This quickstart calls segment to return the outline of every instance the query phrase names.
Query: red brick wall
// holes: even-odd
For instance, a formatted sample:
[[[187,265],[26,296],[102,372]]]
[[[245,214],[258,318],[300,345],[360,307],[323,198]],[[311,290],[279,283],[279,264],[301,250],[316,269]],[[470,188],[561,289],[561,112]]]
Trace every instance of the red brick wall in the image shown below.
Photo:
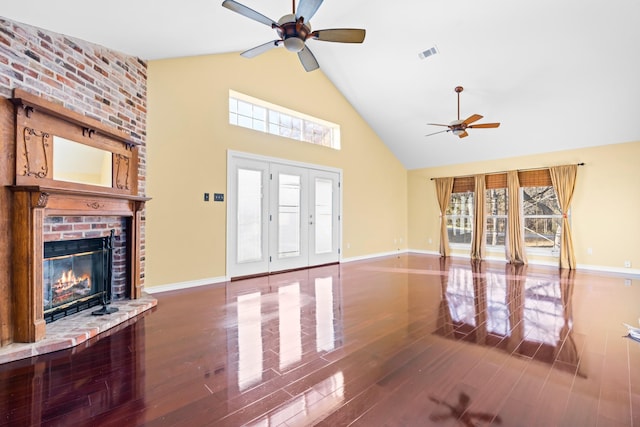
[[[0,96],[11,99],[13,90],[18,87],[99,121],[130,134],[133,140],[140,143],[138,172],[139,178],[139,195],[145,195],[146,155],[146,90],[147,68],[146,61],[88,42],[6,19],[0,17]],[[55,217],[48,220],[52,229],[56,227],[55,221],[62,221],[60,227],[71,226],[70,238],[91,224],[92,231],[83,230],[90,234],[101,224],[101,219],[94,223],[95,218]],[[144,220],[141,231],[142,248],[141,255],[144,261]],[[144,262],[141,262],[142,268],[140,281],[144,284]],[[112,223],[123,222],[120,218],[109,218]],[[45,238],[53,239],[51,234]]]

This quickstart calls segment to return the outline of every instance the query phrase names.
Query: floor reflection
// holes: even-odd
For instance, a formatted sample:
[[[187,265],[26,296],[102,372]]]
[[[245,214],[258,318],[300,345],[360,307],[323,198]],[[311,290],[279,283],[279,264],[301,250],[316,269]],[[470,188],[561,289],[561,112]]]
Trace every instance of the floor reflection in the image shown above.
[[[227,323],[230,374],[237,370],[237,377],[229,380],[237,381],[237,391],[245,392],[267,380],[272,372],[282,374],[321,354],[334,350],[341,343],[342,335],[340,274],[337,266],[279,274],[264,278],[235,282],[227,288],[227,311],[230,318],[236,320]]]
[[[263,368],[262,349],[261,308],[261,295],[259,291],[237,296],[237,317],[238,321],[237,325],[238,349],[238,386],[241,391],[261,381]]]
[[[247,425],[251,426],[307,426],[312,425],[317,421],[321,420],[341,406],[344,401],[344,383],[345,381],[343,373],[340,371],[316,384],[303,393],[293,398],[267,416],[261,418],[255,422]]]
[[[443,413],[435,413],[430,415],[429,420],[436,422],[448,422],[454,420],[461,425],[468,427],[476,427],[476,421],[497,424],[501,424],[503,419],[498,415],[481,412],[468,411],[471,401],[470,397],[465,392],[460,392],[457,404],[451,404],[431,396],[428,398],[432,401],[447,408],[449,412]]]
[[[499,348],[512,354],[531,358],[549,363],[562,362],[558,367],[575,372],[579,365],[580,360],[572,334],[572,297],[575,271],[563,270],[558,277],[529,273],[526,265],[505,264],[504,269],[489,269],[484,262],[470,261],[468,265],[454,264],[447,258],[441,261],[441,299],[436,334],[449,338]]]
[[[22,425],[26,426],[53,425],[63,426],[85,424],[92,419],[97,425],[104,416],[126,416],[132,426],[138,424],[142,416],[145,383],[144,350],[130,352],[131,343],[144,340],[145,316],[140,316],[135,327],[128,326],[117,332],[109,332],[89,343],[55,353],[18,361],[11,364],[14,370],[6,370],[7,365],[1,365],[0,374],[0,425]]]

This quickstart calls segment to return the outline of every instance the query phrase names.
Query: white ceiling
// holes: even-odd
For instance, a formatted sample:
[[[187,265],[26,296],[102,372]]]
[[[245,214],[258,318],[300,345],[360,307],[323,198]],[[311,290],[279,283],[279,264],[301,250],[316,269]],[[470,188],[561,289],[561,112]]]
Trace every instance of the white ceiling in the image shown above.
[[[349,27],[367,29],[366,40],[360,45],[331,43],[312,40],[307,42],[320,64],[321,69],[401,161],[409,169],[640,140],[640,2],[636,0],[543,0],[524,2],[501,0],[325,0],[311,21],[314,29]],[[82,39],[148,60],[165,58],[241,51],[277,38],[272,29],[221,7],[222,0],[113,0],[97,3],[80,0],[34,0],[5,2],[0,8],[0,16]],[[448,123],[457,117],[455,86],[465,86],[461,96],[461,118],[477,113],[485,117],[477,123],[501,121],[498,129],[470,129],[468,138],[460,139],[448,132],[428,137],[423,135],[443,129],[426,123]],[[292,10],[290,0],[238,0],[245,5],[276,21]],[[418,53],[436,45],[440,53],[420,60]]]

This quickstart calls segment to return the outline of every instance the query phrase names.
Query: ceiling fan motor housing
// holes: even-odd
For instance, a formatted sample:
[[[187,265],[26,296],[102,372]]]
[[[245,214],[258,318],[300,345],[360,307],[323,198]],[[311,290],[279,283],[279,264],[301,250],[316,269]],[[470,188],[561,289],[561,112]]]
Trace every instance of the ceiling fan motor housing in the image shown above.
[[[311,25],[307,22],[303,22],[302,18],[297,21],[294,14],[289,14],[284,16],[278,21],[278,25],[276,28],[278,34],[284,41],[284,45],[287,50],[294,52],[300,52],[305,46],[305,41],[311,32]]]

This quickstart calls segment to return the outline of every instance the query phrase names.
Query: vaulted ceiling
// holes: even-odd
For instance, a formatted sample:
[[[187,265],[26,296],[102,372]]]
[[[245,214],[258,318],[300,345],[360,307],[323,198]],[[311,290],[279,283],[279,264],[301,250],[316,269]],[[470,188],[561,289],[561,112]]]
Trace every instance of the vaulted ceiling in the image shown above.
[[[311,21],[313,29],[340,28],[365,28],[367,32],[364,44],[343,44],[310,40],[306,43],[316,56],[322,71],[334,84],[408,169],[443,165],[640,140],[640,2],[632,0],[541,0],[534,2],[459,0],[325,0]],[[221,7],[222,0],[113,0],[97,3],[80,0],[32,0],[8,2],[0,7],[0,16],[89,41],[147,60],[242,51],[276,38],[273,29]],[[501,122],[499,129],[469,129],[469,136],[461,139],[449,132],[426,137],[424,135],[444,129],[426,123],[448,123],[457,118],[455,86],[462,86],[460,114],[462,119],[477,113],[485,117],[477,122]],[[292,3],[284,0],[238,0],[245,5],[274,20],[292,11]],[[419,53],[436,46],[438,53],[421,60]]]

